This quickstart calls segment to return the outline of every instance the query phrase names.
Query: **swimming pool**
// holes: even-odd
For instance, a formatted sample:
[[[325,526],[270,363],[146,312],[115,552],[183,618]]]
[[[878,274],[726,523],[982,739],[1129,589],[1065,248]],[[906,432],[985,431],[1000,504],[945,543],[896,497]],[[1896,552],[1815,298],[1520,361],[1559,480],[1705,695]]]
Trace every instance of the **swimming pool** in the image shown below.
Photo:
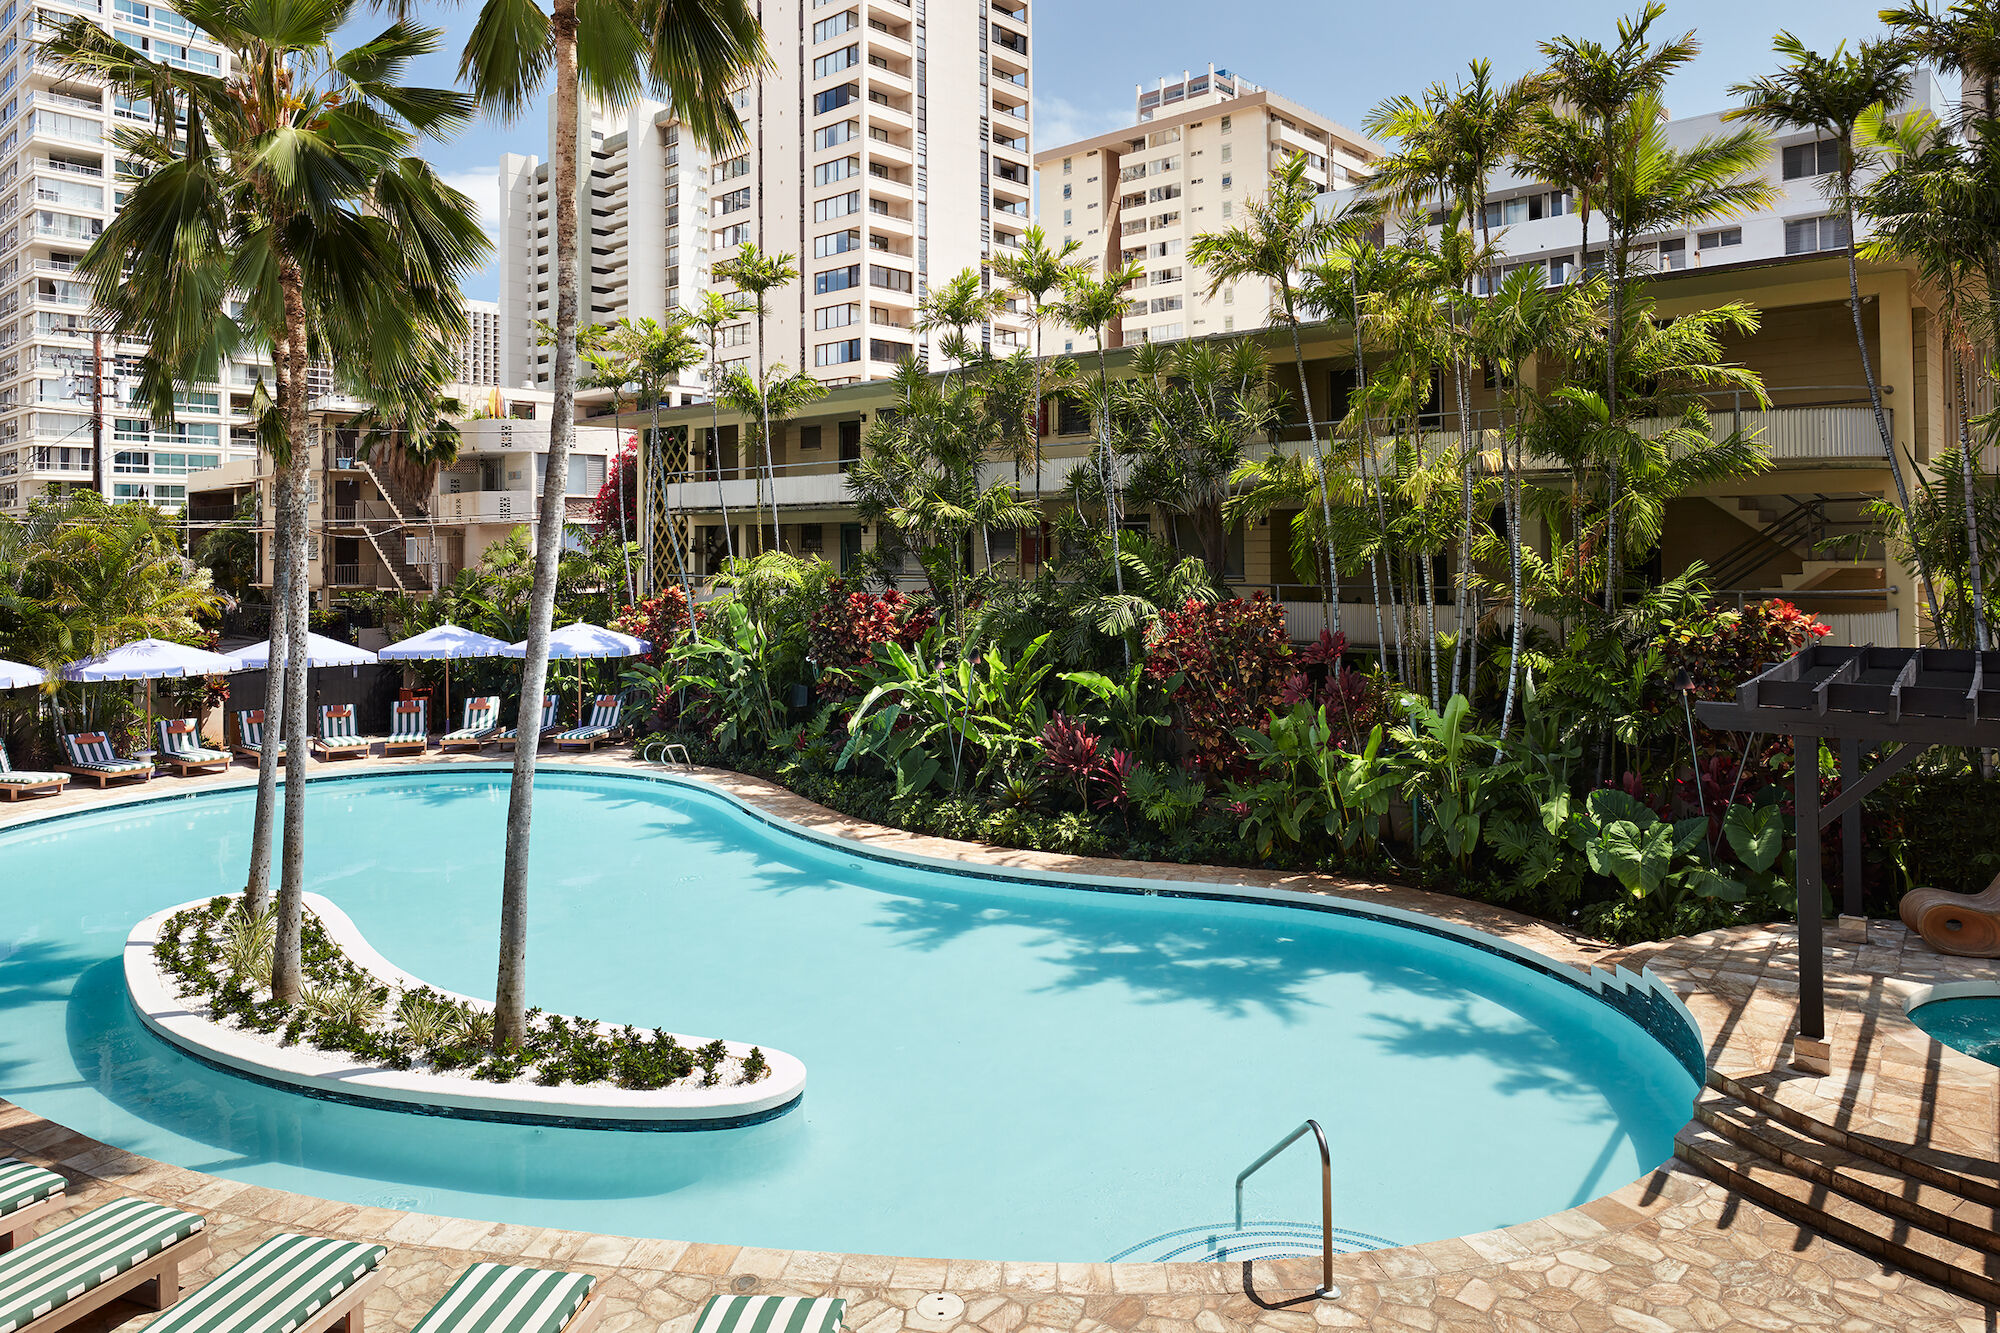
[[[1954,987],[1939,987],[1940,997],[1912,1007],[1907,1015],[1916,1026],[1940,1042],[1989,1064],[2000,1066],[2000,993],[1971,993],[1972,987],[1968,985],[1964,994],[1950,994]]]
[[[500,1221],[772,1247],[955,1257],[1094,1260],[1229,1217],[1234,1173],[1308,1115],[1324,1123],[1333,1148],[1336,1227],[1408,1244],[1524,1221],[1607,1193],[1666,1159],[1698,1089],[1688,1069],[1628,1016],[1555,977],[1444,937],[1349,914],[961,876],[864,857],[774,828],[700,786],[553,769],[537,778],[529,1000],[549,1010],[772,1044],[804,1059],[811,1077],[800,1105],[767,1123],[699,1133],[646,1133],[467,1122],[315,1100],[227,1075],[177,1052],[140,1027],[123,990],[119,948],[134,921],[167,905],[240,887],[253,802],[247,789],[72,816],[0,833],[0,1094],[76,1130],[146,1156],[244,1182],[361,1203]],[[507,773],[459,768],[314,781],[309,796],[309,877],[390,961],[447,990],[492,995]],[[1277,1223],[1316,1222],[1318,1169],[1298,1147],[1251,1181],[1245,1212]]]

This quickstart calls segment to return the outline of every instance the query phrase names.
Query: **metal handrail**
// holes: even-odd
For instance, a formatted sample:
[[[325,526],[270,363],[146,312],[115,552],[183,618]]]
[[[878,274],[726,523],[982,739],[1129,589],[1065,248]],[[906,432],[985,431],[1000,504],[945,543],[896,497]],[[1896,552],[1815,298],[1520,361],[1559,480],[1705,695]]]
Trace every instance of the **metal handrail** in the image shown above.
[[[1332,1217],[1332,1196],[1330,1151],[1324,1131],[1316,1120],[1308,1118],[1241,1172],[1235,1178],[1235,1225],[1240,1232],[1243,1224],[1243,1189],[1245,1181],[1309,1131],[1316,1137],[1322,1170],[1322,1280],[1317,1296],[1327,1299],[1336,1299],[1341,1295],[1333,1280]]]

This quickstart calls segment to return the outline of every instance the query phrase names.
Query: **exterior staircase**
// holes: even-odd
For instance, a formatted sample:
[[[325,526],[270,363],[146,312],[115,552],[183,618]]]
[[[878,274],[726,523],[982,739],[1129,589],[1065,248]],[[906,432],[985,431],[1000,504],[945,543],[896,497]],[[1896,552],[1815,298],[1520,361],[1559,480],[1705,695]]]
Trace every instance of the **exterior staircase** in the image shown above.
[[[1709,1085],[1695,1105],[1695,1119],[1677,1135],[1675,1155],[1711,1179],[1796,1222],[1840,1242],[1979,1301],[2000,1304],[2000,1187],[1910,1156],[1885,1143],[1846,1132],[1787,1107],[1734,1078],[1711,1072]]]
[[[404,489],[393,485],[364,458],[355,457],[350,464],[369,477],[395,517],[395,524],[379,532],[373,527],[363,523],[362,529],[383,566],[389,569],[401,592],[432,591],[429,571],[408,562],[401,549],[400,533],[430,526],[430,521],[424,506]]]

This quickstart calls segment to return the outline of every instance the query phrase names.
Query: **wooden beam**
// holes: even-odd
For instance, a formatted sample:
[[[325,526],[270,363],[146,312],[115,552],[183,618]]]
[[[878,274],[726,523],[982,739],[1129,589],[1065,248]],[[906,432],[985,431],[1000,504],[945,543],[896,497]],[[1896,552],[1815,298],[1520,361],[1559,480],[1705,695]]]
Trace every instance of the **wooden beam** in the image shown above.
[[[1879,762],[1865,774],[1851,780],[1843,767],[1842,792],[1822,809],[1820,829],[1824,829],[1856,807],[1888,778],[1911,764],[1918,757],[1932,747],[1922,743],[1909,743]]]

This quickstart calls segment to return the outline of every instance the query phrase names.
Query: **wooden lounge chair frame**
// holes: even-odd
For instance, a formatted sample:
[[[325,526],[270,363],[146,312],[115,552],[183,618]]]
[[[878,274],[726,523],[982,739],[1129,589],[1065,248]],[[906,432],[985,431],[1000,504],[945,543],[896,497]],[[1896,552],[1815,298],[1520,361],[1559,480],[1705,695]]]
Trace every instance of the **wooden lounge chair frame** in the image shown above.
[[[558,750],[577,749],[593,752],[600,745],[617,744],[625,738],[625,727],[615,723],[604,730],[602,734],[566,740],[561,734],[556,735],[554,742]],[[595,716],[599,700],[616,697],[605,695],[592,700],[591,714]],[[562,729],[566,731],[588,729],[591,724],[579,720],[578,727]]]
[[[66,786],[69,778],[66,773],[37,783],[0,783],[0,795],[4,795],[7,802],[12,803],[24,795],[41,794],[59,794]]]
[[[499,741],[501,730],[498,721],[499,700],[497,696],[481,696],[494,699],[493,724],[477,735],[457,736],[449,732],[440,738],[439,746],[440,752],[475,752]]]
[[[162,749],[155,752],[155,765],[164,765],[182,777],[195,773],[227,771],[233,765],[233,756],[225,753],[206,757],[187,757],[166,749]],[[201,739],[198,726],[195,735],[197,742]]]
[[[552,737],[567,729],[557,720],[537,733],[536,744],[538,749],[549,742]],[[502,748],[513,748],[518,744],[520,728],[517,723],[512,736],[504,734],[508,729],[503,728],[500,734],[496,735],[494,743]],[[552,712],[559,717],[560,709],[559,704]]]
[[[363,759],[371,757],[373,743],[357,734],[352,745],[331,745],[317,734],[310,738],[310,752],[316,757],[323,760],[348,759]],[[325,719],[323,714],[320,725],[324,726]]]
[[[49,1196],[0,1217],[0,1255],[8,1252],[31,1238],[38,1223],[72,1203],[65,1190],[58,1190]]]
[[[68,764],[58,764],[55,771],[93,780],[99,790],[105,790],[111,783],[128,781],[149,782],[156,774],[156,769],[150,766],[111,772]],[[84,732],[75,735],[104,735],[96,732]]]
[[[392,708],[392,734],[381,741],[381,754],[385,757],[396,754],[428,752],[429,745],[428,733],[417,736],[397,736],[393,734],[395,713],[403,710],[407,703],[414,705],[428,727],[428,705],[422,700],[399,702]]]
[[[183,1270],[199,1266],[209,1258],[208,1232],[204,1229],[176,1243],[107,1282],[101,1284],[22,1326],[16,1333],[46,1333],[75,1324],[82,1317],[120,1299],[131,1300],[150,1310],[163,1310],[174,1304],[181,1294]]]

